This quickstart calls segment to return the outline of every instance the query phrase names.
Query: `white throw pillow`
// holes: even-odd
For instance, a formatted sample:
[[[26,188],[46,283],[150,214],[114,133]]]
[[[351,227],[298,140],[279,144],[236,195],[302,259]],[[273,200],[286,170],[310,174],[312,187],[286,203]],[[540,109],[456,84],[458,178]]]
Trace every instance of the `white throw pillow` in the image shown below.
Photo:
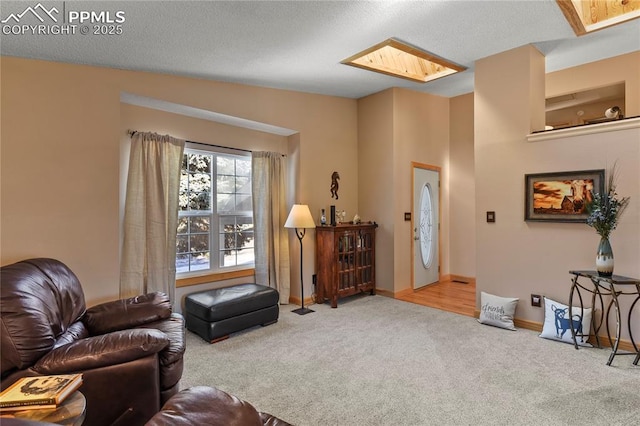
[[[576,341],[579,346],[593,346],[587,342],[591,325],[592,309],[588,308],[580,309],[580,307],[572,307],[572,320],[569,319],[569,308],[568,306],[545,297],[545,319],[542,332],[539,337],[565,342],[573,344],[571,332],[571,323],[576,333]]]
[[[490,325],[511,330],[516,330],[513,320],[519,298],[507,298],[493,295],[485,292],[481,292],[481,304],[480,315],[478,321],[482,324]]]

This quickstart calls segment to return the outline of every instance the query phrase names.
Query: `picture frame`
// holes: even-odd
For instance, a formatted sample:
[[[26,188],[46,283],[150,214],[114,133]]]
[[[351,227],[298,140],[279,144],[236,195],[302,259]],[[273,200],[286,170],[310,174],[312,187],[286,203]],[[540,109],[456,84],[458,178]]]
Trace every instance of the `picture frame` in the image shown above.
[[[605,169],[592,170],[572,171],[548,173],[525,174],[525,221],[560,222],[569,222],[586,223],[587,215],[585,207],[587,202],[591,199],[593,193],[604,193]]]

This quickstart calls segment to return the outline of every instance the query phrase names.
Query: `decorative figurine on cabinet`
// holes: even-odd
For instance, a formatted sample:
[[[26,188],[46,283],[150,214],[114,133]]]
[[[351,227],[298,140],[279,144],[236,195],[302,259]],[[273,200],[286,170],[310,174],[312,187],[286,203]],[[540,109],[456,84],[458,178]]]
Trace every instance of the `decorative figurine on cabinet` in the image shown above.
[[[337,171],[332,172],[331,181],[331,186],[330,190],[332,199],[333,198],[338,199],[338,193],[339,185],[338,181],[340,177]]]

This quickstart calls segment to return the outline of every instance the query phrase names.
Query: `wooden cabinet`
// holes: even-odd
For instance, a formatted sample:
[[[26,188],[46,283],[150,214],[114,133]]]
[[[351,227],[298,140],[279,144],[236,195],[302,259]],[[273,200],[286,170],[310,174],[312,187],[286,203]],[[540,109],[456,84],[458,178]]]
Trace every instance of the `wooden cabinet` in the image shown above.
[[[316,227],[316,269],[317,277],[316,296],[317,303],[322,303],[326,300],[330,300],[333,308],[337,308],[337,303],[339,298],[366,291],[375,294],[375,230],[378,224],[372,223],[362,223],[360,224],[340,224],[336,226],[324,226]]]

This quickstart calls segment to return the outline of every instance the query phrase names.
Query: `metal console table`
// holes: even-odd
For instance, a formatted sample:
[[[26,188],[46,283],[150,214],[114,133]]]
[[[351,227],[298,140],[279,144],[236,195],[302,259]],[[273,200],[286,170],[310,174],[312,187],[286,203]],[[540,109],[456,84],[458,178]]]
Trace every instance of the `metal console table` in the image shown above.
[[[615,275],[608,277],[599,276],[596,271],[586,271],[568,271],[573,275],[569,301],[569,317],[572,318],[572,310],[574,293],[578,295],[581,310],[584,306],[581,290],[591,293],[592,321],[592,327],[598,347],[601,347],[598,337],[598,333],[604,322],[606,327],[607,337],[613,348],[606,365],[610,365],[616,355],[635,355],[633,364],[637,366],[640,359],[640,348],[634,339],[631,327],[631,319],[634,308],[640,299],[640,280],[638,279]],[[627,326],[629,335],[634,351],[619,352],[619,347],[622,323],[619,299],[620,295],[631,295],[635,297],[629,309],[627,320]],[[615,336],[613,340],[611,337],[609,322],[609,315],[612,307],[614,307],[616,323]],[[599,323],[596,325],[595,315],[596,301],[601,306]],[[579,349],[576,339],[576,332],[572,326],[570,328],[575,348]],[[591,286],[587,287],[578,281],[581,276],[589,279]],[[605,308],[602,296],[611,296],[611,299]]]

